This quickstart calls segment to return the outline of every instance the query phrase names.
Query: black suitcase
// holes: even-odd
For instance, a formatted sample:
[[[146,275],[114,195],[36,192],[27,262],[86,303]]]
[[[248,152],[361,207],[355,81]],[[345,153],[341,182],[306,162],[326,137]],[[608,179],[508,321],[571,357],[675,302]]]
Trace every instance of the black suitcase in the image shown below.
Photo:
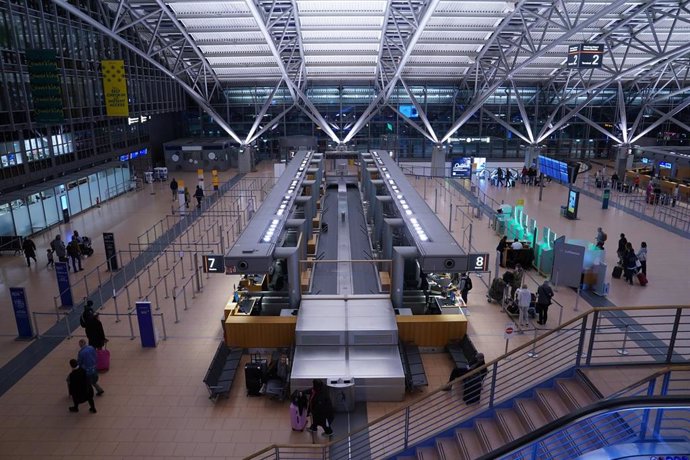
[[[615,266],[613,270],[612,277],[616,279],[620,279],[622,277],[623,269],[621,266]]]
[[[263,383],[265,365],[260,362],[250,362],[245,365],[245,381],[248,396],[260,396]]]

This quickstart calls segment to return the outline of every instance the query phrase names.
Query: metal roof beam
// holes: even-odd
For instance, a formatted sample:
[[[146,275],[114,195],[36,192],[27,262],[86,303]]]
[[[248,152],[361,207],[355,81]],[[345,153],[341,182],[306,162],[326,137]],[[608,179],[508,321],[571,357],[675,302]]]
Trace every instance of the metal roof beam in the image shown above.
[[[362,128],[365,124],[365,122],[375,110],[386,104],[411,55],[414,48],[417,42],[421,36],[428,22],[439,3],[441,0],[428,0],[423,10],[421,11],[417,20],[418,27],[414,31],[409,40],[405,45],[405,50],[397,64],[396,70],[385,86],[378,94],[363,113],[345,138],[344,143],[349,142]]]
[[[216,123],[234,139],[237,143],[242,144],[241,140],[230,127],[226,121],[217,113],[206,99],[188,84],[180,79],[170,70],[155,59],[150,56],[143,50],[135,46],[127,40],[115,33],[106,26],[82,11],[73,5],[67,0],[52,0],[55,4],[108,37],[122,45],[141,57],[150,64],[166,75],[171,78],[187,92],[200,107],[213,118]]]

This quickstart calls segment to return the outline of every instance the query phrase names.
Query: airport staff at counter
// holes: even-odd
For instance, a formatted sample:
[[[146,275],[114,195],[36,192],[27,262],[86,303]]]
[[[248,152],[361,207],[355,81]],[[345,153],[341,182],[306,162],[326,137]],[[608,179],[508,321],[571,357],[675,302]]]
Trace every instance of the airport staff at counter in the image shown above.
[[[529,242],[525,241],[520,242],[517,239],[504,247],[501,257],[501,266],[503,267],[514,268],[518,264],[524,267],[531,267],[534,259],[534,251]]]

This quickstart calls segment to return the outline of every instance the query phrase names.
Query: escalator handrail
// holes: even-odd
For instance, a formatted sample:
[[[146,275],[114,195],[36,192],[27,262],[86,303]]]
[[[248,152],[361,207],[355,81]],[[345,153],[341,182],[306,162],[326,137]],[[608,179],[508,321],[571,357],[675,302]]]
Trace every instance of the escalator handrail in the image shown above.
[[[476,459],[483,460],[495,459],[507,455],[516,450],[538,441],[546,436],[563,429],[581,420],[587,419],[595,415],[627,409],[647,409],[690,408],[690,401],[687,396],[636,396],[612,399],[601,400],[572,412],[528,433],[521,437],[505,444],[499,448],[492,451]]]

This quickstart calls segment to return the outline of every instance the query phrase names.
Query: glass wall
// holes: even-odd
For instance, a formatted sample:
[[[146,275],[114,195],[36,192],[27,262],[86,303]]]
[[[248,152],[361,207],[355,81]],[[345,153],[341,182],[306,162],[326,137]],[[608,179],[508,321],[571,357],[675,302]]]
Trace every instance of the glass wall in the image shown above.
[[[74,215],[96,205],[97,198],[102,202],[119,195],[131,189],[131,175],[128,163],[124,163],[117,166],[53,187],[12,202],[0,204],[0,236],[27,236],[41,231],[63,220],[63,209],[68,209],[70,215]]]

